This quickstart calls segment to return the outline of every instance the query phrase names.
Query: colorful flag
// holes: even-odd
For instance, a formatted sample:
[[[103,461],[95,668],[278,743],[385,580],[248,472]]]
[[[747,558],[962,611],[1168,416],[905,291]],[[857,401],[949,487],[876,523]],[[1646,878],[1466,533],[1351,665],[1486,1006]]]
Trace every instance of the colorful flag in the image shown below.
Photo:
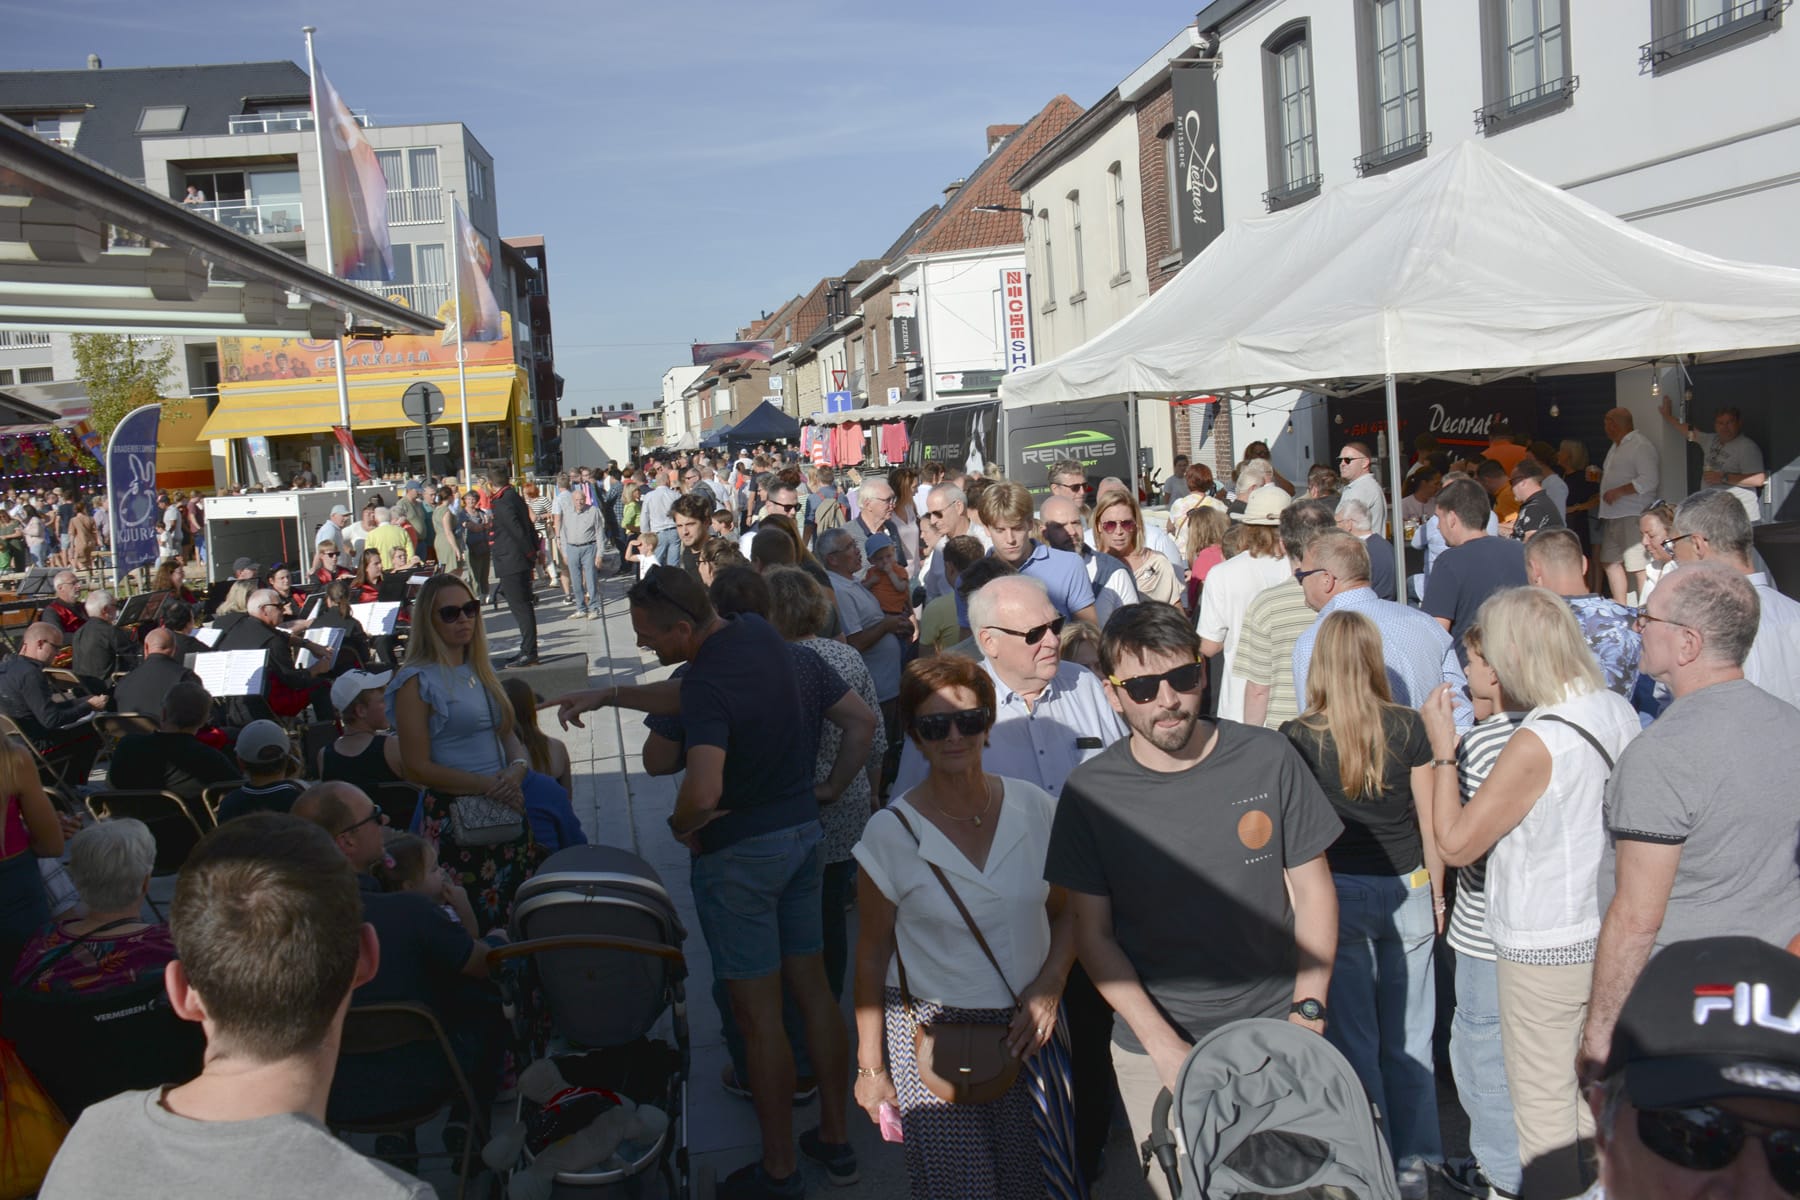
[[[480,342],[501,340],[505,335],[500,310],[489,280],[492,260],[486,241],[475,231],[460,204],[453,199],[454,226],[453,234],[457,257],[456,266],[457,297],[461,315],[461,333],[464,341]]]
[[[387,185],[381,166],[355,118],[315,63],[313,109],[320,135],[326,212],[332,240],[334,273],[344,279],[390,281],[396,277],[387,218]]]
[[[715,343],[695,343],[691,346],[692,364],[697,366],[730,359],[767,362],[771,360],[774,353],[774,344],[772,340],[756,340]]]
[[[369,482],[373,477],[373,472],[365,457],[355,443],[350,429],[343,425],[333,425],[332,430],[341,447],[348,452],[352,468],[356,476],[358,482]]]

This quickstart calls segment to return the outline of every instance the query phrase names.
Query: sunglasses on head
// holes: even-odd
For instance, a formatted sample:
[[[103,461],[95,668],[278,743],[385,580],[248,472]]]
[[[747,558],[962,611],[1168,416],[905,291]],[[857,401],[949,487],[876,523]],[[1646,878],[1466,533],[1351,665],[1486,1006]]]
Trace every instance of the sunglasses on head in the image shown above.
[[[912,724],[913,733],[922,741],[941,741],[949,736],[952,726],[965,737],[975,737],[985,732],[989,726],[992,714],[986,706],[953,712],[916,716]]]
[[[659,574],[665,570],[676,570],[680,568],[656,567],[645,577],[644,583],[648,592],[654,597],[671,606],[689,618],[697,627],[704,624],[699,616],[683,603],[668,593],[659,581]]]
[[[1705,1105],[1678,1109],[1640,1109],[1637,1114],[1637,1134],[1647,1149],[1668,1163],[1687,1170],[1710,1172],[1724,1169],[1737,1159],[1749,1137],[1761,1142],[1771,1177],[1787,1194],[1800,1197],[1800,1130],[1775,1127],[1746,1119],[1717,1106]]]
[[[1151,703],[1159,696],[1162,682],[1167,681],[1174,691],[1181,694],[1191,693],[1199,688],[1203,679],[1204,661],[1193,662],[1159,674],[1137,676],[1126,679],[1109,676],[1109,682],[1124,691],[1133,702],[1141,704]]]
[[[997,626],[985,626],[990,629],[1023,639],[1027,646],[1037,646],[1047,634],[1058,638],[1066,622],[1061,616],[1049,622],[1033,626],[1023,631]]]
[[[479,601],[472,599],[463,605],[448,605],[440,606],[437,610],[438,618],[446,623],[454,623],[460,617],[465,617],[472,620],[478,617],[482,608]]]

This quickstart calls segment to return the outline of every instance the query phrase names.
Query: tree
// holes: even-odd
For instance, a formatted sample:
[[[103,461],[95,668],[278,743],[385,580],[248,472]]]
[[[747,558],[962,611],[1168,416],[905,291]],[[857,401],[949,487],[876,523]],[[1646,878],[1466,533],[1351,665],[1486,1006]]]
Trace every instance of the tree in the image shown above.
[[[130,412],[144,405],[165,402],[161,393],[172,373],[174,345],[161,339],[136,337],[124,333],[73,334],[71,341],[77,376],[86,388],[91,408],[89,424],[105,445],[115,427]]]

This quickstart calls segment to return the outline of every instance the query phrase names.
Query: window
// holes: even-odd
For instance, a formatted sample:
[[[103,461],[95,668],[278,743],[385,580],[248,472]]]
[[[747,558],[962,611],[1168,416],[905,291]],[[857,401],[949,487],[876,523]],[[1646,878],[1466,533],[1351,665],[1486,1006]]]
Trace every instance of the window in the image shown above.
[[[0,369],[0,385],[9,385],[14,383],[14,374],[12,369]]]
[[[1066,197],[1069,207],[1069,227],[1072,243],[1072,291],[1069,298],[1075,304],[1085,297],[1084,255],[1080,196],[1078,191],[1071,191]]]
[[[1420,0],[1358,0],[1357,24],[1363,153],[1355,162],[1359,175],[1374,173],[1419,156],[1430,140],[1425,128],[1419,34]]]
[[[1282,27],[1264,45],[1264,70],[1270,189],[1263,198],[1271,212],[1316,195],[1323,181],[1319,171],[1308,21],[1301,20]]]
[[[1572,73],[1568,31],[1564,17],[1564,0],[1484,0],[1482,11],[1482,34],[1484,46],[1484,89],[1488,103],[1476,113],[1478,129],[1491,133],[1523,120],[1561,110],[1569,104],[1579,81]]]
[[[375,151],[376,159],[382,170],[387,189],[393,191],[405,188],[404,161],[403,151],[395,149]]]
[[[1652,0],[1652,41],[1641,47],[1640,66],[1657,73],[1693,62],[1780,28],[1783,12],[1792,0]]]
[[[485,198],[489,190],[488,165],[471,158],[468,163],[468,178],[469,194],[472,199],[480,199]]]
[[[54,381],[54,375],[52,366],[20,368],[18,372],[18,381],[21,385],[50,383]]]
[[[439,187],[438,157],[436,148],[412,148],[407,152],[410,187],[422,189],[435,189]]]
[[[1042,232],[1042,252],[1043,266],[1042,281],[1044,294],[1042,307],[1044,311],[1051,311],[1055,306],[1055,282],[1053,244],[1049,209],[1044,209],[1039,212],[1039,226]]]
[[[1180,192],[1178,172],[1176,140],[1172,124],[1168,129],[1158,135],[1163,148],[1168,229],[1168,249],[1171,257],[1181,253],[1181,226],[1178,199]]]
[[[1115,282],[1122,282],[1129,278],[1125,195],[1121,162],[1114,162],[1108,169],[1112,213],[1114,270]]]
[[[138,133],[167,133],[180,131],[183,127],[188,109],[183,104],[170,106],[149,106],[142,109],[137,127]]]

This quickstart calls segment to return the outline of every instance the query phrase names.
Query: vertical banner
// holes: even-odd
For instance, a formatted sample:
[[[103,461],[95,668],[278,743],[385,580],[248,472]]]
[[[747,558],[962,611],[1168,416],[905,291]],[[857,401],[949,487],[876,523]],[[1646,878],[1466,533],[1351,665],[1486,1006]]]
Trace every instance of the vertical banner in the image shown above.
[[[355,118],[320,69],[315,66],[313,107],[320,148],[327,220],[332,233],[333,272],[344,279],[390,281],[395,277],[387,214],[387,185],[381,166]]]
[[[1171,198],[1177,209],[1181,251],[1184,262],[1192,262],[1222,231],[1224,219],[1220,181],[1219,141],[1220,129],[1217,87],[1211,63],[1197,66],[1177,67],[1172,71],[1177,195]]]
[[[1033,362],[1031,323],[1026,269],[1021,267],[1001,269],[1001,307],[1004,337],[1003,352],[1005,372],[1012,373],[1030,367]]]
[[[161,406],[155,403],[132,410],[115,426],[105,452],[105,482],[111,497],[112,542],[115,559],[115,585],[133,568],[153,565],[158,559],[158,530],[156,458]]]
[[[489,342],[501,340],[506,334],[490,279],[492,267],[491,255],[486,242],[474,229],[459,202],[453,199],[457,299],[460,307],[461,339],[470,342]]]

